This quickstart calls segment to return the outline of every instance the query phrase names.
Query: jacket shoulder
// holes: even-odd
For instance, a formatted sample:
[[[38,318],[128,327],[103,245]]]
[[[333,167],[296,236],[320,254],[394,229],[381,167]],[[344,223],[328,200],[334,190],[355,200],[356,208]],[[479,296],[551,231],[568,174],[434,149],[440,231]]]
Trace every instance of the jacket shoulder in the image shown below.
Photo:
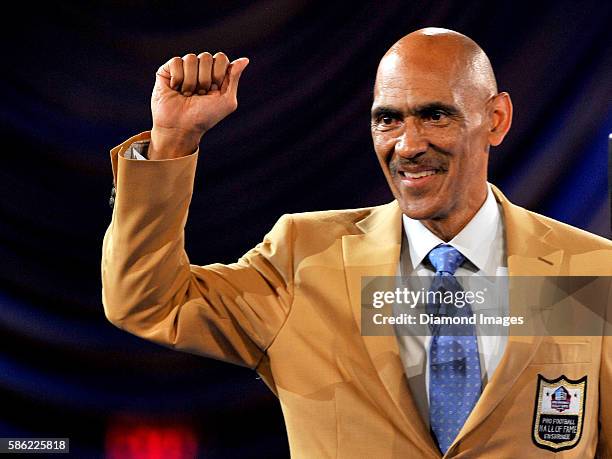
[[[341,234],[353,234],[359,231],[357,226],[358,222],[363,220],[374,214],[389,204],[362,208],[333,210],[317,211],[287,214],[286,217],[291,218],[297,231],[315,231],[316,236],[323,236],[327,233],[336,235]]]
[[[596,250],[612,251],[612,241],[608,239],[595,234],[534,212],[528,211],[533,217],[548,226],[551,230],[548,239],[553,238],[559,246],[571,250],[573,247],[582,251],[598,251]]]

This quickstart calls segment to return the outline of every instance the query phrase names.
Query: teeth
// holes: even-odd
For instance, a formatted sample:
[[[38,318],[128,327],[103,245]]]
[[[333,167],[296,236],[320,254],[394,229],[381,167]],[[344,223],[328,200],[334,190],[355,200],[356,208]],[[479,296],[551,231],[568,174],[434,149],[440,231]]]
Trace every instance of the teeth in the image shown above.
[[[432,175],[434,175],[438,172],[435,170],[426,170],[428,171],[424,171],[415,173],[404,171],[403,174],[406,178],[416,179]]]

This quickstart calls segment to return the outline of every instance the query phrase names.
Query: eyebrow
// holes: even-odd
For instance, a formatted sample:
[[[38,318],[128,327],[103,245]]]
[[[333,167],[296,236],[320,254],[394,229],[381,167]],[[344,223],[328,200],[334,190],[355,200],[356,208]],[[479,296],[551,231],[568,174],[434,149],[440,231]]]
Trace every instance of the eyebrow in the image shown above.
[[[456,118],[461,118],[461,112],[454,106],[442,102],[437,101],[415,106],[409,111],[409,114],[419,116],[427,115],[434,111],[441,111],[447,114],[448,116]],[[402,111],[394,107],[388,106],[377,106],[372,111],[372,119],[377,119],[382,116],[387,116],[398,119],[403,117],[404,115]]]

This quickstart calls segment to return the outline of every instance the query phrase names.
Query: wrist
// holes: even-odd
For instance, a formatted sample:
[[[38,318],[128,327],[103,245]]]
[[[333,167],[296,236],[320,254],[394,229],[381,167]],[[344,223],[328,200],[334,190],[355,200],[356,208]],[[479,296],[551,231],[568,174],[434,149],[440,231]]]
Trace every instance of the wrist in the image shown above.
[[[151,133],[151,139],[148,151],[148,159],[152,160],[169,159],[177,158],[189,155],[195,152],[198,148],[202,135],[198,133],[183,130],[175,128],[164,128],[153,126]]]

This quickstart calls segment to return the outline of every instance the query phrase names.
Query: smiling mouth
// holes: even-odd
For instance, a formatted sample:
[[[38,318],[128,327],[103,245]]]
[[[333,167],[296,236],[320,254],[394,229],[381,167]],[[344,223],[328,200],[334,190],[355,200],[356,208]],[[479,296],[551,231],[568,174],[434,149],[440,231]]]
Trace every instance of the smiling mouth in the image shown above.
[[[443,171],[439,169],[432,169],[416,172],[402,171],[398,171],[400,176],[409,179],[414,180],[442,173]]]

